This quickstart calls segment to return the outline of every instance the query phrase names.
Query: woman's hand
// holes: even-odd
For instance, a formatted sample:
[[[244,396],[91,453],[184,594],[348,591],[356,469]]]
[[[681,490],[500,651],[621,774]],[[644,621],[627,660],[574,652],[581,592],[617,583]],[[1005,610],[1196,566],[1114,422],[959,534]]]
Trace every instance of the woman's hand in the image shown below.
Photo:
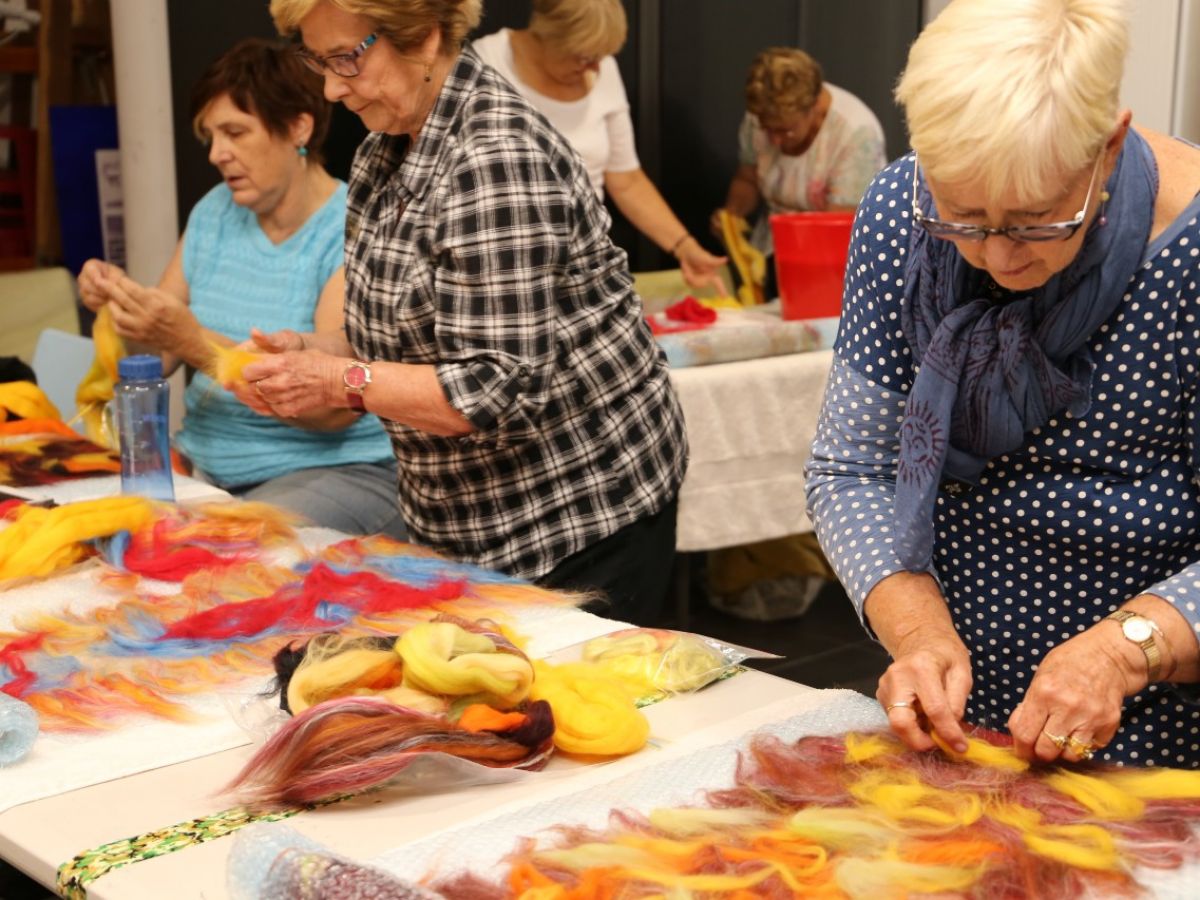
[[[677,255],[685,281],[696,291],[711,287],[716,296],[728,296],[729,290],[717,272],[727,261],[727,257],[718,257],[709,253],[693,238],[689,236],[678,249]]]
[[[189,358],[202,329],[189,307],[178,297],[159,288],[143,286],[122,273],[117,277],[107,280],[103,283],[106,290],[115,331],[122,337],[183,358]]]
[[[972,683],[969,654],[957,633],[949,624],[938,623],[916,627],[890,648],[894,660],[881,678],[876,694],[878,701],[885,707],[892,730],[912,749],[924,751],[935,747],[929,732],[935,731],[948,743],[961,752],[966,750],[966,740],[961,724]]]
[[[98,259],[89,259],[83,266],[77,279],[80,298],[85,307],[96,313],[109,299],[109,284],[125,277],[125,272],[117,266]]]
[[[1017,754],[1027,759],[1053,760],[1062,757],[1069,762],[1090,758],[1093,751],[1107,745],[1119,727],[1124,698],[1140,691],[1148,684],[1148,673],[1144,654],[1124,638],[1117,622],[1104,620],[1057,646],[1043,657],[1021,703],[1014,711],[1008,723]]]
[[[244,382],[231,388],[238,399],[259,414],[285,419],[293,419],[307,414],[348,406],[342,388],[342,374],[348,361],[316,350],[283,349],[270,351],[270,355],[243,368]],[[296,332],[277,332],[272,335],[259,334],[255,339],[266,338],[278,343],[280,335],[289,334],[298,339]],[[260,349],[270,349],[260,344]]]
[[[251,338],[239,345],[239,349],[243,349],[258,352],[276,354],[291,351],[300,351],[308,349],[303,335],[290,329],[286,329],[270,333],[263,332],[257,328],[251,328]]]

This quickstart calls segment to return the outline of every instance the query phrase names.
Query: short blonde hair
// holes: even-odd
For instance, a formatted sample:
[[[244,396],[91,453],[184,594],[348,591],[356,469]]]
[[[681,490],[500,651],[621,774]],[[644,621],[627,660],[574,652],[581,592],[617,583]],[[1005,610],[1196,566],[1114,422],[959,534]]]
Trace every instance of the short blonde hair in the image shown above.
[[[301,22],[323,1],[349,13],[372,20],[377,31],[401,52],[418,46],[434,28],[440,30],[442,37],[442,55],[457,54],[468,33],[478,25],[482,12],[482,0],[271,0],[269,9],[277,29],[283,35],[297,32]]]
[[[906,114],[910,140],[926,172],[936,179],[957,184],[982,175],[990,202],[1012,190],[1022,202],[1045,200],[1062,187],[1064,175],[1082,170],[1095,159],[1116,127],[1120,87],[1128,48],[1128,22],[1122,0],[954,0],[915,40],[895,93]]]
[[[812,108],[820,96],[823,84],[822,67],[809,54],[797,48],[773,47],[760,52],[753,61],[748,72],[745,93],[747,110],[761,121],[776,119],[780,116],[806,112]]]
[[[565,53],[587,56],[603,57],[617,53],[625,43],[628,28],[626,14],[620,0],[533,0],[529,31],[541,41]]]

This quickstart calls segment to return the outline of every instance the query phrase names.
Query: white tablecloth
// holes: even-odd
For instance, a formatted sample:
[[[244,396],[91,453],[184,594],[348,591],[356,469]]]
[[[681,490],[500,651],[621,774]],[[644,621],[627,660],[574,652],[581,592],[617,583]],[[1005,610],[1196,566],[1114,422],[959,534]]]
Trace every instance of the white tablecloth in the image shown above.
[[[805,504],[803,466],[807,462],[832,357],[831,349],[738,362],[673,370],[670,374],[684,411],[690,447],[689,469],[679,495],[677,549],[684,551],[710,550],[812,531]]]

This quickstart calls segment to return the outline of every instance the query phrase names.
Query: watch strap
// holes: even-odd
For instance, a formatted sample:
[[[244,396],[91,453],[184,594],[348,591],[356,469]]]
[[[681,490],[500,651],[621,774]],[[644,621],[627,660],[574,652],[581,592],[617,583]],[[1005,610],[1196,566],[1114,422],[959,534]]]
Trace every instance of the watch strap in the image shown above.
[[[366,387],[372,383],[372,375],[369,363],[358,360],[352,360],[343,371],[343,384],[348,407],[358,412],[365,412],[365,403],[364,394]],[[352,373],[356,373],[356,377],[352,377]]]
[[[1123,626],[1126,621],[1133,618],[1140,618],[1149,625],[1149,635],[1146,639],[1138,641],[1125,637],[1141,648],[1146,658],[1148,670],[1148,679],[1150,683],[1157,681],[1162,666],[1162,652],[1158,642],[1158,637],[1161,633],[1159,626],[1147,617],[1133,611],[1121,609],[1115,611],[1104,618],[1114,620]],[[1125,636],[1123,628],[1121,635]]]

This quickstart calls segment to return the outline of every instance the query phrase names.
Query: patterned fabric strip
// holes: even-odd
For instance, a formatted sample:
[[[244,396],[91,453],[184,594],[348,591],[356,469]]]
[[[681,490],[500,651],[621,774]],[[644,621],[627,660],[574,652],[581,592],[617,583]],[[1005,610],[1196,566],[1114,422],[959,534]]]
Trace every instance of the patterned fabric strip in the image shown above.
[[[57,890],[61,896],[70,900],[86,900],[88,885],[109,872],[135,862],[162,856],[193,845],[207,842],[230,834],[253,822],[271,822],[288,818],[310,807],[300,807],[258,815],[252,813],[244,807],[236,807],[213,815],[175,824],[139,835],[114,841],[80,853],[57,869]]]

